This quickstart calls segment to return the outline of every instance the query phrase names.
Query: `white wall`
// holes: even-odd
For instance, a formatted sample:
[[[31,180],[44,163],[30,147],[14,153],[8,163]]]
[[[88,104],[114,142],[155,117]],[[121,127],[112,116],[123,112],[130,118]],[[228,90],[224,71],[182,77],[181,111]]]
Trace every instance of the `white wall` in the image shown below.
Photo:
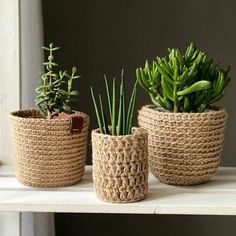
[[[20,96],[19,91],[20,91],[19,68],[19,4],[18,0],[0,0],[0,43],[1,47],[0,54],[0,70],[1,74],[0,81],[0,161],[5,164],[13,164],[11,141],[10,136],[10,129],[8,119],[8,113],[15,110],[19,109],[20,105]],[[10,212],[8,213],[0,213],[0,236],[20,236],[20,218],[19,213]]]
[[[4,164],[8,164],[12,163],[12,152],[10,134],[10,129],[8,119],[8,113],[15,110],[19,109],[20,103],[20,97],[19,93],[20,89],[19,70],[19,11],[18,0],[0,0],[0,43],[1,47],[0,54],[0,69],[1,73],[0,82],[0,151],[0,159]]]
[[[5,213],[0,213],[0,235],[3,236],[19,236],[20,234],[20,228],[19,213],[9,212],[3,212]]]

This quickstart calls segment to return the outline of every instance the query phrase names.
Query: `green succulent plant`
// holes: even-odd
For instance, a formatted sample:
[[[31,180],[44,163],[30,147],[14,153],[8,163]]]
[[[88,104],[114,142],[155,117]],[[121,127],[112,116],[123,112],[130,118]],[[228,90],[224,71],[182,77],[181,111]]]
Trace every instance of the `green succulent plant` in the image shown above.
[[[78,91],[72,89],[73,84],[74,80],[75,80],[81,77],[77,74],[76,76],[77,70],[76,66],[72,68],[69,74],[65,69],[64,71],[60,70],[56,70],[58,64],[54,61],[54,57],[53,53],[57,50],[59,50],[59,47],[54,47],[52,42],[48,47],[42,47],[48,54],[47,61],[42,64],[45,66],[45,73],[43,73],[41,77],[42,81],[41,85],[36,89],[36,94],[37,94],[35,102],[41,114],[51,120],[55,115],[57,115],[61,112],[70,113],[72,112],[71,103],[72,101],[76,100],[76,96],[78,96]]]
[[[136,101],[136,87],[137,81],[134,86],[129,100],[128,107],[126,107],[126,99],[125,88],[124,75],[124,71],[122,70],[120,83],[119,88],[119,92],[116,91],[116,80],[114,77],[112,85],[112,89],[110,89],[106,76],[104,76],[105,78],[106,97],[107,101],[107,109],[104,108],[103,103],[102,96],[99,94],[98,98],[99,102],[96,100],[93,89],[91,86],[91,94],[95,111],[96,113],[97,120],[99,127],[100,133],[106,134],[117,135],[126,135],[131,134],[133,119],[134,109]],[[108,125],[107,113],[109,113],[110,125]]]
[[[149,93],[151,100],[155,106],[162,108],[171,112],[203,112],[210,107],[210,105],[216,102],[224,96],[226,87],[230,81],[228,74],[230,70],[230,65],[226,69],[220,68],[219,63],[214,63],[213,60],[209,60],[207,54],[196,48],[192,42],[187,48],[186,53],[181,53],[179,49],[168,49],[169,53],[168,57],[158,58],[150,64],[147,60],[144,68],[136,68],[136,76],[139,84],[145,91]]]

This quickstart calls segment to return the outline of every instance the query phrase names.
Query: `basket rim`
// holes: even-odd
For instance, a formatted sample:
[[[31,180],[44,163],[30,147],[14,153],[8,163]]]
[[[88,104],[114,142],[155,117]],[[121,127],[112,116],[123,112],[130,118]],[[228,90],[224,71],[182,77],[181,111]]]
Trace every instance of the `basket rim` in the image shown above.
[[[144,109],[149,110],[149,111],[154,112],[161,115],[170,116],[182,117],[187,116],[192,116],[190,117],[196,116],[194,117],[202,116],[206,116],[223,113],[227,113],[226,109],[223,107],[215,106],[211,106],[211,109],[209,111],[203,112],[199,113],[201,112],[179,112],[175,113],[175,112],[164,111],[160,111],[154,104],[149,104],[141,107],[140,111]],[[158,109],[155,109],[156,108]]]
[[[132,137],[143,134],[148,134],[148,132],[144,129],[141,127],[132,127],[132,133],[127,135],[113,135],[100,133],[100,132],[99,128],[97,128],[93,130],[92,131],[92,136],[95,135],[98,137],[101,137],[113,139],[121,139],[125,138]]]
[[[41,116],[36,118],[30,117],[23,117],[18,113],[30,113],[28,114],[35,112],[39,112],[38,110],[33,108],[34,109],[30,109],[20,110],[14,111],[9,113],[9,117],[12,118],[26,121],[41,121],[53,123],[53,122],[57,123],[58,122],[64,122],[69,120],[69,117],[60,119],[47,119],[44,117],[40,115],[38,116]],[[89,117],[86,113],[78,111],[76,111],[72,114],[76,114],[81,117],[85,118],[89,118]]]

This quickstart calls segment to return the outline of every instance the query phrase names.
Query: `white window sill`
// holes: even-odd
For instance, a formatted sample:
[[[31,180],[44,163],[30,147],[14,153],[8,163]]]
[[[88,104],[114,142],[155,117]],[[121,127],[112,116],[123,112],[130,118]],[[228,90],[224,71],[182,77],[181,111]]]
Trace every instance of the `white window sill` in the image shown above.
[[[83,181],[74,186],[64,188],[44,189],[35,189],[24,186],[18,182],[14,176],[13,168],[10,166],[0,166],[0,211],[33,212],[65,212],[88,213],[113,213],[136,214],[180,214],[203,215],[236,215],[236,168],[220,168],[215,177],[208,183],[196,186],[188,187],[178,187],[161,184],[151,175],[149,181],[149,193],[146,199],[139,202],[127,204],[113,204],[103,202],[96,198],[93,187],[91,175],[92,169],[87,165]]]

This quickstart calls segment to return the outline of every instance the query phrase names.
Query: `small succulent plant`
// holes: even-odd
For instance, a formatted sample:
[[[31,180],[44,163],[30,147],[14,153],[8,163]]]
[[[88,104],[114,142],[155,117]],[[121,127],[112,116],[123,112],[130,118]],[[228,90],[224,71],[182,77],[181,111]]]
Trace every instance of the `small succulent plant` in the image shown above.
[[[105,82],[107,105],[107,109],[105,109],[103,103],[102,97],[99,93],[99,102],[97,102],[94,93],[92,86],[91,89],[91,94],[98,123],[99,127],[100,133],[106,134],[117,135],[126,135],[131,134],[134,110],[136,99],[136,82],[133,88],[129,101],[128,107],[126,109],[126,100],[125,89],[124,76],[124,72],[122,69],[121,77],[121,81],[119,87],[119,91],[117,94],[116,87],[116,80],[114,77],[112,85],[112,89],[110,89],[106,76],[105,76]],[[108,124],[107,113],[109,113],[110,123],[110,127]]]
[[[225,69],[220,68],[219,63],[213,63],[213,60],[209,60],[207,54],[199,50],[191,43],[187,48],[186,53],[181,53],[179,49],[168,49],[169,53],[169,57],[158,58],[150,64],[146,61],[145,67],[136,69],[136,75],[138,82],[143,89],[148,92],[152,101],[156,106],[172,112],[203,112],[210,107],[210,105],[216,102],[224,96],[226,87],[230,81],[228,74],[230,70],[230,65]]]
[[[48,54],[47,61],[42,64],[45,66],[45,73],[43,73],[41,77],[42,79],[42,83],[36,90],[37,97],[35,102],[41,114],[49,119],[51,119],[55,116],[62,112],[68,113],[72,113],[71,102],[75,100],[78,95],[78,91],[72,90],[73,82],[81,76],[76,75],[77,71],[76,67],[71,68],[71,73],[68,73],[65,69],[64,71],[60,70],[58,73],[56,69],[59,65],[54,61],[54,57],[53,53],[60,48],[58,47],[54,47],[52,42],[48,47],[42,47]]]

